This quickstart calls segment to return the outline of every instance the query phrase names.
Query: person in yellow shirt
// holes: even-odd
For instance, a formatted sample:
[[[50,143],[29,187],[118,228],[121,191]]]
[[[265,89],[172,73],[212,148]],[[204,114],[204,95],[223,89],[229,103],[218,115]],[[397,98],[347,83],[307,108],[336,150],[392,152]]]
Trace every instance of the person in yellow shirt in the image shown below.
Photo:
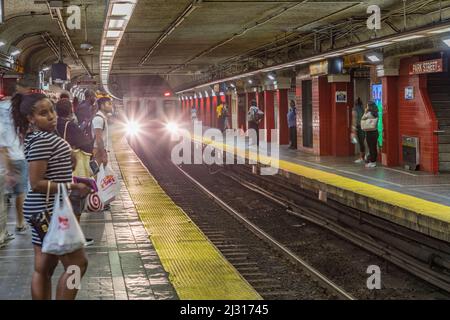
[[[223,131],[223,121],[222,117],[223,105],[219,97],[218,99],[218,103],[216,108],[217,122],[217,123],[219,130]]]

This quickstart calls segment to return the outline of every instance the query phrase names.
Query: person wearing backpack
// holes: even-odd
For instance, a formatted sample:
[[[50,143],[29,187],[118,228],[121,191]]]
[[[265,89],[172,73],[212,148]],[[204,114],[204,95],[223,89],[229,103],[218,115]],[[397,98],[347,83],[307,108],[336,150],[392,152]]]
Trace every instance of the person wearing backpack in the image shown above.
[[[223,127],[222,125],[223,131],[229,129],[229,120],[228,122],[229,112],[227,103],[224,103],[222,110],[222,117]]]
[[[259,147],[259,124],[262,119],[263,115],[263,113],[258,107],[256,103],[256,100],[252,100],[251,103],[247,116],[248,116],[248,128],[256,131],[256,139],[257,147]]]
[[[112,103],[109,98],[103,97],[98,100],[98,110],[94,117],[93,117],[91,126],[92,128],[92,135],[94,139],[93,152],[93,156],[99,165],[102,164],[105,166],[108,164],[108,155],[107,155],[109,144],[107,114],[112,112]]]
[[[366,136],[366,140],[369,150],[368,163],[366,164],[366,168],[372,168],[376,167],[376,163],[378,155],[377,145],[378,139],[378,110],[377,106],[373,101],[369,101],[366,108],[365,112],[361,119],[361,129],[365,132]]]
[[[93,116],[96,112],[96,108],[95,104],[96,100],[96,95],[94,91],[89,89],[85,91],[85,99],[77,108],[75,113],[80,127],[82,130],[88,133],[87,135],[89,136],[90,132],[87,132],[87,128],[90,124],[92,120]]]

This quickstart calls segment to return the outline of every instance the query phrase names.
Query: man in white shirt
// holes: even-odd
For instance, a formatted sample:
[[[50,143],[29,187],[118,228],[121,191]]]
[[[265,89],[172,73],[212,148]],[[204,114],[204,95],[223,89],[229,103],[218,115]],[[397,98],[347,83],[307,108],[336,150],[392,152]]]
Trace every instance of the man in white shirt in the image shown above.
[[[108,131],[107,114],[112,112],[112,103],[111,99],[107,98],[100,98],[98,101],[98,111],[92,120],[92,134],[94,138],[94,144],[93,155],[98,164],[102,164],[106,166],[108,162],[108,157],[107,153],[109,146]]]

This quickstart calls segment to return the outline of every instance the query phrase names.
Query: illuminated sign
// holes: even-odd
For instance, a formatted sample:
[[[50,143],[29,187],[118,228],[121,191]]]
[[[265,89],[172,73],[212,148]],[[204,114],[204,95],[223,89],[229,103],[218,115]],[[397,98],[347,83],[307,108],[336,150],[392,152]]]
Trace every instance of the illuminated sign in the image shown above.
[[[419,62],[415,63],[410,66],[410,70],[409,75],[419,74],[436,73],[443,72],[443,60],[441,59],[434,59],[436,60],[431,60]]]
[[[328,72],[328,61],[326,60],[318,62],[317,62],[310,64],[309,68],[310,70],[310,74],[311,76],[327,74]]]

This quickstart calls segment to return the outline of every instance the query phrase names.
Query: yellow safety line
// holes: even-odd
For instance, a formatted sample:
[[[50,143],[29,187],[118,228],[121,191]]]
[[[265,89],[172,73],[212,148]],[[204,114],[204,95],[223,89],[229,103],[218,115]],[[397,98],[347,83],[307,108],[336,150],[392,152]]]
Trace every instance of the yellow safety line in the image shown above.
[[[280,169],[329,185],[356,193],[386,203],[445,222],[450,224],[450,207],[437,203],[373,185],[335,174],[326,172],[283,160],[279,160],[278,165]],[[249,160],[258,161],[264,164],[276,163],[274,159],[270,157],[262,155],[258,155],[256,152],[236,147],[236,152],[245,153],[245,157]],[[193,136],[193,141],[209,144],[218,149],[225,150],[226,144],[197,136]]]
[[[140,218],[145,227],[165,269],[169,273],[169,277],[181,300],[261,300],[261,296],[256,292],[240,274],[223,256],[194,223],[190,219],[183,210],[174,203],[145,168],[123,138],[116,134],[112,137],[114,150],[123,177]]]

